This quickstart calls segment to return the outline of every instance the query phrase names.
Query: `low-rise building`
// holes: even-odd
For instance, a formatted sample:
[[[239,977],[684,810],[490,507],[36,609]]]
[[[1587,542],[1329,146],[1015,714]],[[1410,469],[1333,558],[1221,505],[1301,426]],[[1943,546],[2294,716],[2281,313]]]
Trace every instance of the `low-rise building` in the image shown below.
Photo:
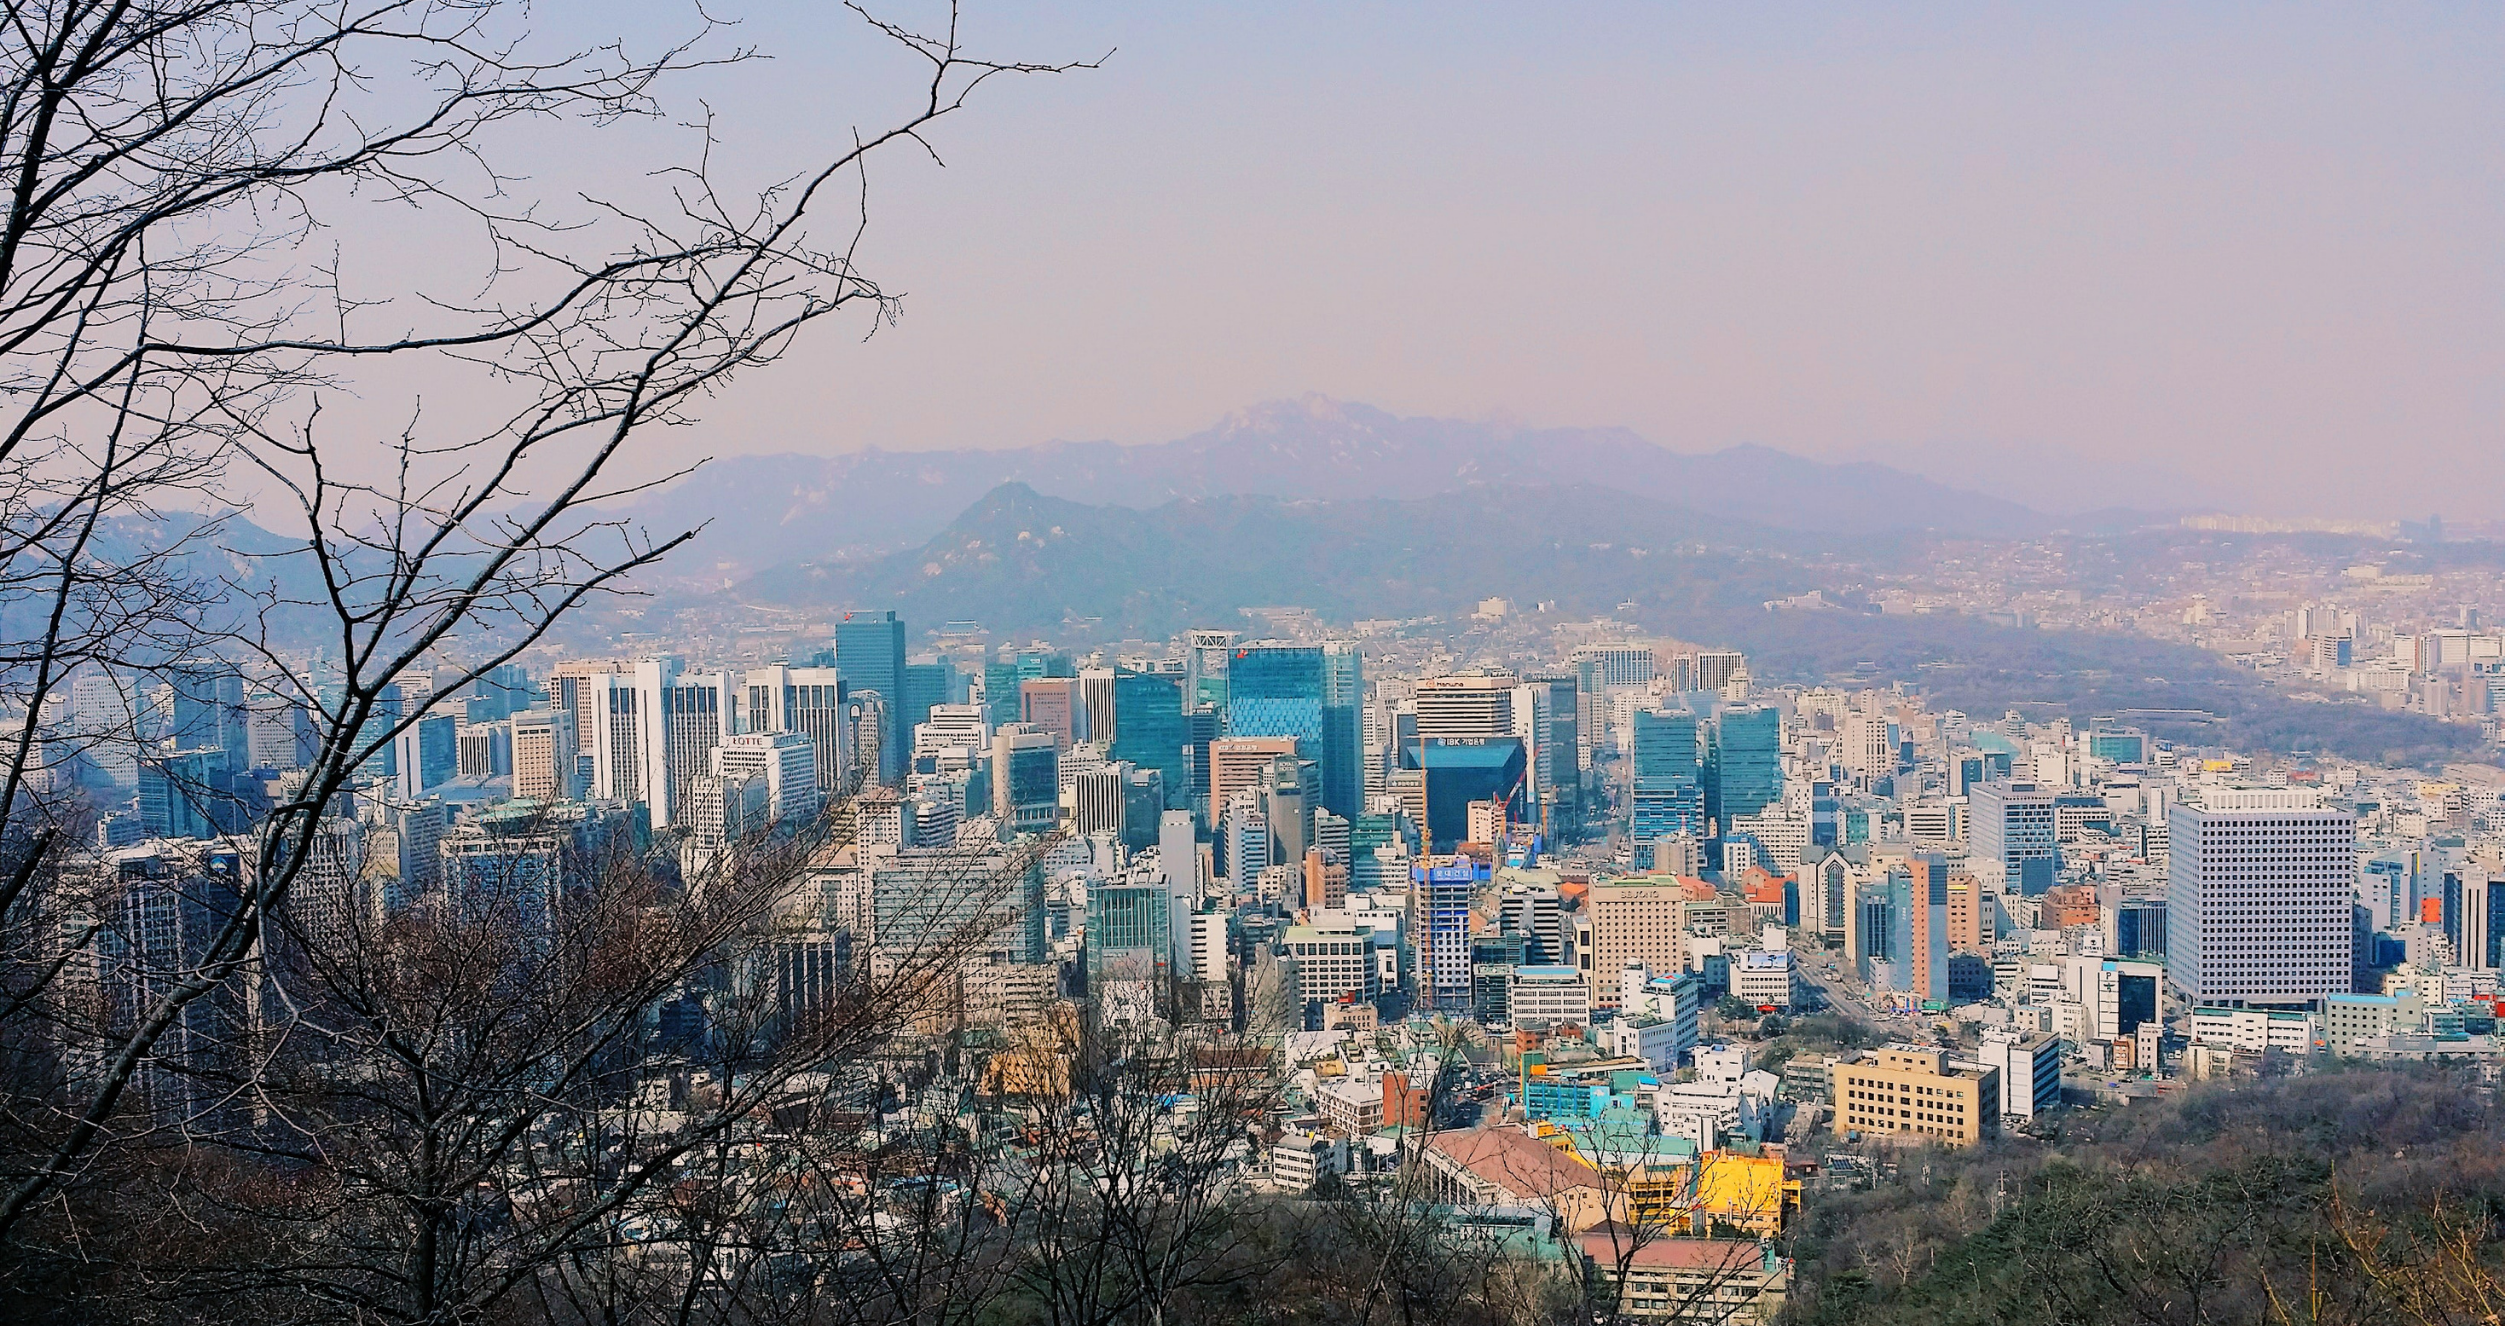
[[[1746,950],[1733,955],[1730,970],[1731,993],[1739,1000],[1758,1007],[1789,1011],[1795,999],[1796,976],[1794,955],[1787,951]]]
[[[2356,1055],[2359,1043],[2368,1039],[2421,1031],[2426,1007],[2418,994],[2412,992],[2397,995],[2331,994],[2323,997],[2319,1006],[2325,1039],[2331,1053],[2345,1057]]]
[[[2000,1112],[2006,1117],[2029,1118],[2060,1105],[2063,1054],[2060,1039],[2049,1035],[1987,1034],[1982,1042],[1980,1061],[1998,1072],[2000,1089]]]
[[[1616,1316],[1635,1321],[1771,1322],[1777,1317],[1790,1286],[1791,1266],[1770,1244],[1741,1240],[1646,1237],[1633,1229],[1603,1229],[1584,1234],[1578,1246],[1593,1302],[1614,1305]]]
[[[2318,1015],[2299,1010],[2203,1006],[2195,1007],[2188,1018],[2188,1039],[2195,1045],[2241,1053],[2258,1054],[2270,1049],[2301,1055],[2309,1052],[2320,1035]]]
[[[1909,1045],[1891,1045],[1831,1066],[1833,1102],[1838,1127],[1888,1140],[1932,1140],[1951,1145],[1968,1145],[1998,1133],[2001,1093],[1998,1071],[1984,1064],[1952,1064],[1948,1052]]]
[[[1270,1156],[1272,1185],[1284,1191],[1301,1192],[1309,1190],[1327,1175],[1345,1174],[1348,1170],[1349,1149],[1347,1140],[1318,1134],[1290,1132],[1271,1147]]]
[[[1544,1029],[1565,1024],[1584,1024],[1590,1019],[1589,987],[1578,968],[1562,965],[1526,965],[1513,968],[1508,997],[1509,1017],[1516,1028]]]
[[[1432,1200],[1462,1207],[1535,1207],[1554,1213],[1568,1233],[1581,1233],[1609,1218],[1613,1205],[1600,1172],[1569,1152],[1532,1137],[1517,1127],[1490,1127],[1437,1133],[1427,1141],[1420,1154]]]

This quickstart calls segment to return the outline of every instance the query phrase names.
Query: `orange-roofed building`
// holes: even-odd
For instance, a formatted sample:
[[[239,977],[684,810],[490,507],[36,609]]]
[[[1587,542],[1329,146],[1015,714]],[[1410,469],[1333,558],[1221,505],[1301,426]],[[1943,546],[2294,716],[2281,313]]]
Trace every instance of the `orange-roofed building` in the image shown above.
[[[1743,895],[1749,903],[1782,903],[1784,899],[1784,887],[1790,877],[1779,876],[1753,867],[1744,878]]]
[[[2038,924],[2041,929],[2054,930],[2075,926],[2099,924],[2101,913],[2094,886],[2086,884],[2054,885],[2043,896]]]

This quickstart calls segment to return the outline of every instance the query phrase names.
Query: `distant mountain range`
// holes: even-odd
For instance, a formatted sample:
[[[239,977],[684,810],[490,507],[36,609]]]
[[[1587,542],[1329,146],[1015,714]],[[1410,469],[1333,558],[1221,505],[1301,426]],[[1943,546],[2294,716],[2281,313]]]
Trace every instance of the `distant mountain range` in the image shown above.
[[[1745,519],[1659,504],[1596,486],[1470,487],[1422,499],[1289,499],[1261,494],[1181,498],[1147,510],[1073,502],[1013,482],[994,489],[920,547],[879,557],[787,563],[739,585],[744,600],[813,609],[868,604],[896,608],[912,623],[976,620],[996,634],[1108,639],[1163,637],[1190,625],[1235,620],[1245,607],[1302,606],[1333,620],[1459,613],[1483,598],[1558,599],[1569,607],[1603,612],[1632,599],[1653,615],[1717,615],[1817,587],[1808,566],[1780,548],[1811,552],[1839,546],[1831,534],[1772,530]]]
[[[999,484],[1015,482],[1045,496],[1145,510],[1178,500],[1225,496],[1398,500],[1538,486],[1593,485],[1668,511],[1703,513],[1768,529],[1850,536],[1932,529],[2001,537],[2038,532],[2055,523],[2031,509],[1872,463],[1829,464],[1750,444],[1694,456],[1668,451],[1623,428],[1526,428],[1492,423],[1396,416],[1373,407],[1311,396],[1241,410],[1200,433],[1166,443],[1056,442],[1016,449],[746,456],[716,459],[678,483],[640,498],[623,512],[659,532],[712,523],[674,567],[679,575],[718,583],[787,562],[897,549],[929,539]]]

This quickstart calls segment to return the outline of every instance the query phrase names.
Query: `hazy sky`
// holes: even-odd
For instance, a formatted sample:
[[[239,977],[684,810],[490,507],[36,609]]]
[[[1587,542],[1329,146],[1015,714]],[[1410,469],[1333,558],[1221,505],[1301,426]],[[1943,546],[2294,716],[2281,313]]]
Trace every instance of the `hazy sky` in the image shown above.
[[[893,156],[876,169],[871,269],[908,298],[903,322],[868,341],[825,335],[715,409],[706,435],[724,452],[1022,445],[1055,437],[1163,441],[1262,399],[1316,391],[1409,413],[1628,426],[1683,451],[1755,441],[1814,456],[1883,459],[1946,478],[1980,474],[2020,498],[2227,502],[2270,512],[2505,517],[2505,8],[1932,5],[1906,11],[1711,5],[999,4],[968,0],[966,28],[978,52],[1041,60],[1116,52],[1101,71],[995,86],[936,136],[948,169]],[[806,156],[895,102],[897,63],[833,5],[707,0],[778,60],[699,88],[742,153]],[[588,4],[549,20],[594,31],[635,12]]]

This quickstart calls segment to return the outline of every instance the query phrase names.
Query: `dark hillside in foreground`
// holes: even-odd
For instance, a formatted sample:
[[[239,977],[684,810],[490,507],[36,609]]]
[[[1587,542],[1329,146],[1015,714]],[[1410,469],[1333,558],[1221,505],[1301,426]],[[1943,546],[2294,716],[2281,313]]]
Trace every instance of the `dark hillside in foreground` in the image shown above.
[[[2069,1113],[2052,1142],[2011,1138],[1964,1153],[1925,1149],[1898,1152],[1895,1172],[1860,1191],[1816,1194],[1808,1203],[1793,1248],[1800,1281],[1787,1317],[1810,1326],[1966,1326],[2026,1322],[2160,1326],[2209,1322],[2433,1322],[2402,1299],[2412,1287],[2438,1288],[2446,1236],[2465,1235],[2485,1259],[2488,1290],[2498,1290],[2496,1221],[2505,1208],[2505,1111],[2471,1071],[2351,1069],[2298,1078],[2198,1086],[2167,1100]],[[2364,1257],[2349,1246],[2360,1239],[2377,1250]]]

